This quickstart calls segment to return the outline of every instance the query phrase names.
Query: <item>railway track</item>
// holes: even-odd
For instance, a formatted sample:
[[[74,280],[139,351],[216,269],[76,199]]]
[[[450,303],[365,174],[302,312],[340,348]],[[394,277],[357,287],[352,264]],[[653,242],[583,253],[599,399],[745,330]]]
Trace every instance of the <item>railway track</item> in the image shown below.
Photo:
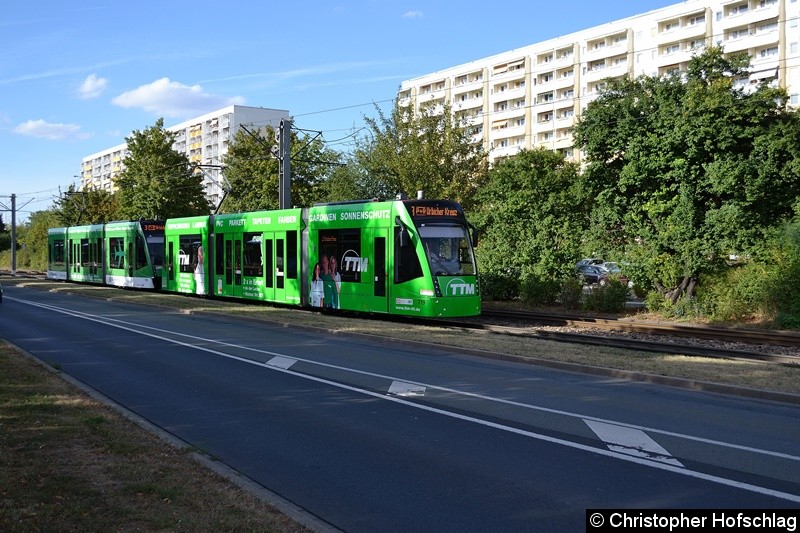
[[[593,318],[556,314],[484,308],[481,316],[474,319],[454,320],[435,319],[425,320],[397,317],[390,319],[403,322],[464,329],[479,329],[494,333],[580,344],[695,356],[735,359],[792,366],[800,366],[800,333],[784,331],[654,323],[611,318]],[[44,277],[36,273],[29,273],[26,277]]]
[[[564,315],[489,309],[482,312],[483,317],[490,320],[504,319],[509,320],[518,320],[522,322],[581,328],[675,336],[696,339],[707,339],[723,342],[738,342],[752,344],[764,344],[800,348],[800,333],[776,330],[760,330],[744,328],[730,328],[696,325],[665,324],[649,322],[639,322],[616,319],[572,317]]]
[[[800,366],[800,334],[784,331],[725,328],[697,325],[682,325],[627,321],[619,319],[593,318],[564,315],[492,309],[484,309],[479,320],[436,321],[437,324],[455,328],[478,329],[503,334],[598,346],[706,357],[733,359],[793,366]]]

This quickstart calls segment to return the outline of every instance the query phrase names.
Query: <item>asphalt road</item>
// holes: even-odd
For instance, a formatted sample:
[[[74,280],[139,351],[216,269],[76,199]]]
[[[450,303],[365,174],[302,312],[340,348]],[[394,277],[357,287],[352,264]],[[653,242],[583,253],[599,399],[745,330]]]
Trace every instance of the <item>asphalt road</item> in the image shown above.
[[[586,509],[800,508],[800,407],[682,390],[459,355],[447,351],[232,319],[194,315],[10,286],[0,307],[0,337],[17,345],[341,530],[354,531],[572,531],[584,529]]]

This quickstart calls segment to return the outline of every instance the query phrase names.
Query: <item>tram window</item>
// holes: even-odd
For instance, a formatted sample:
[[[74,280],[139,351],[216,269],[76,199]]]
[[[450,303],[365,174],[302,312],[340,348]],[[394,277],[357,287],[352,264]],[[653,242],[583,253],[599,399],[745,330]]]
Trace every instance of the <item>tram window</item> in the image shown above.
[[[147,246],[150,254],[152,264],[155,266],[161,266],[164,264],[163,249],[164,251],[165,236],[158,234],[148,234],[146,237]],[[200,235],[196,235],[199,246]]]
[[[189,273],[194,272],[197,262],[197,250],[201,243],[201,237],[198,233],[197,235],[181,235],[179,238],[179,247],[178,256],[180,268],[180,272]]]
[[[224,241],[224,234],[217,234],[216,236],[215,255],[214,253],[215,261],[215,275],[221,275],[225,272],[225,268]]]
[[[136,235],[136,268],[138,269],[147,266],[147,254],[144,239],[140,235]]]
[[[254,277],[263,277],[263,271],[262,248],[262,235],[259,233],[244,233],[244,275]]]
[[[357,283],[361,282],[361,273],[366,272],[370,265],[370,258],[361,256],[361,229],[342,229],[340,230],[323,230],[319,232],[319,258],[321,262],[327,257],[329,262],[331,257],[335,259],[342,282],[350,282]],[[323,274],[325,270],[323,265]]]
[[[125,269],[125,247],[124,238],[120,237],[109,238],[109,262],[110,268],[121,269]]]
[[[400,241],[401,227],[395,226],[394,283],[401,283],[423,276],[421,265],[414,246],[410,242],[405,246],[400,246]]]
[[[82,266],[86,267],[90,266],[90,262],[89,243],[88,239],[82,239],[80,243],[80,262]]]
[[[170,241],[168,242],[167,259],[167,263],[168,279],[171,281],[175,279],[175,274],[173,260],[174,262],[174,242]]]
[[[273,239],[266,239],[264,242],[264,247],[265,267],[268,274],[265,279],[265,285],[268,289],[273,287]]]
[[[64,265],[64,240],[55,240],[52,247],[50,251],[51,253],[50,262],[56,265]]]
[[[276,247],[276,273],[275,271],[276,279],[276,289],[284,289],[284,239],[275,239]]]
[[[225,273],[225,283],[228,285],[232,284],[233,280],[233,248],[231,239],[224,242],[224,256],[220,254],[220,257],[225,257],[224,271]]]
[[[241,263],[242,253],[242,240],[238,238],[234,241],[234,285],[241,285],[242,281],[242,267]]]
[[[297,254],[297,231],[286,232],[286,257],[287,261],[286,276],[289,279],[297,279],[298,275]]]
[[[433,274],[439,275],[459,275],[475,273],[474,261],[465,226],[439,225],[424,225],[418,228]]]

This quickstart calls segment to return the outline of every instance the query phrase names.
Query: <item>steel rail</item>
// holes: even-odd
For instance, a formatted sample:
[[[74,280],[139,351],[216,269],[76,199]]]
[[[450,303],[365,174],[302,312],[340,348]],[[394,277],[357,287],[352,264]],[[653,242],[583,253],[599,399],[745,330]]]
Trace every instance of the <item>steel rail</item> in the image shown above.
[[[484,309],[481,316],[486,319],[494,319],[517,320],[523,323],[533,323],[582,328],[590,328],[652,334],[704,339],[726,342],[739,342],[775,345],[791,347],[800,347],[800,333],[780,330],[761,330],[750,328],[734,328],[700,325],[663,324],[652,322],[627,321],[623,319],[582,317],[563,314],[553,314],[506,310]]]
[[[468,330],[481,330],[500,334],[578,344],[690,356],[738,360],[790,366],[800,365],[800,357],[787,354],[774,354],[748,350],[696,345],[677,341],[677,337],[686,339],[687,335],[672,335],[672,342],[662,342],[649,339],[638,339],[620,336],[610,336],[587,333],[566,332],[538,329],[532,324],[525,327],[489,324],[484,321],[465,321],[438,319],[417,319],[406,317],[391,317],[390,320],[401,321],[411,324],[429,325],[448,328]],[[704,340],[730,341],[730,338],[705,336]],[[579,327],[576,323],[566,324],[561,322],[557,325]],[[667,329],[662,329],[659,334],[668,336]],[[583,320],[585,324],[592,326],[593,322]],[[514,313],[514,318],[520,320],[519,314]],[[618,330],[621,328],[608,328]]]

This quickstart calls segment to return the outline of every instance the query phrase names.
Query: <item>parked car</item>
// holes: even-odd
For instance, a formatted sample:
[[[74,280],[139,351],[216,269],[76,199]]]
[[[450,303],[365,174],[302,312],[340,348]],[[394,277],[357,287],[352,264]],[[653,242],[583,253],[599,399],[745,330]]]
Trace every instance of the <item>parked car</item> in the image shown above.
[[[577,268],[577,269],[585,284],[589,284],[604,283],[604,280],[608,277],[608,272],[597,264],[585,264]]]
[[[599,258],[584,258],[577,262],[575,265],[576,270],[580,270],[582,267],[592,265],[598,265],[604,263],[603,259]]]
[[[605,284],[609,278],[615,278],[620,280],[621,282],[629,287],[632,287],[633,283],[622,271],[620,265],[616,262],[604,262],[598,265],[606,271],[606,278],[600,281],[601,284]]]

